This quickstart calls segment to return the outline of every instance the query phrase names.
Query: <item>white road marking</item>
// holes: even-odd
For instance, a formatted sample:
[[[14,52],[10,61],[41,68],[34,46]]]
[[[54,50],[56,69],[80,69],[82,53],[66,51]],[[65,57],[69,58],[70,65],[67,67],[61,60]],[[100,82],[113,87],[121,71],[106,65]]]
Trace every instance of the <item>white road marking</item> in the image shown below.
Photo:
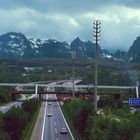
[[[55,122],[56,117],[55,119],[55,116],[53,118]]]
[[[57,128],[55,128],[55,132],[57,135]]]
[[[56,127],[56,122],[54,120],[54,124]]]
[[[59,104],[57,100],[58,107],[60,111],[65,123],[70,134],[72,138],[72,140],[74,140],[74,138],[68,125],[62,112]],[[55,98],[58,98],[56,96],[55,94]]]
[[[46,118],[45,120],[46,116],[46,113],[47,103],[46,101],[45,106],[44,118],[42,131],[41,138],[41,140],[43,140],[44,134],[45,124],[46,120],[45,122]],[[47,93],[46,100],[48,98],[48,94]]]
[[[58,138],[56,139],[58,140]]]

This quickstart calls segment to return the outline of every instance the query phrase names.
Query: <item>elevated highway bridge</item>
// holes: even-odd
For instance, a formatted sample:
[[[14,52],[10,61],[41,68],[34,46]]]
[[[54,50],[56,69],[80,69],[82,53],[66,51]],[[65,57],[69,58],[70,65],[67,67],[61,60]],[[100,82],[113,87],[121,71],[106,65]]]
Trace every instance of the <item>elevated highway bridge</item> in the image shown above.
[[[72,95],[72,91],[71,92],[67,92],[68,90],[73,88],[72,81],[70,80],[68,81],[64,80],[60,80],[62,81],[57,81],[42,83],[35,82],[33,83],[0,83],[0,87],[13,87],[18,88],[16,87],[23,88],[22,90],[19,90],[11,92],[12,96],[14,97],[15,94],[35,94],[37,98],[38,97],[39,97],[43,94],[55,94],[64,96],[65,95],[71,96]],[[99,85],[98,87],[99,91],[101,88],[102,90],[111,89],[125,90],[127,89],[134,90],[136,94],[136,97],[139,97],[138,88],[137,86],[105,86]],[[76,89],[94,89],[95,86],[93,84],[85,85],[77,85],[78,82],[82,80],[75,80],[75,84],[74,88]],[[92,93],[86,92],[82,92],[79,90],[77,93],[75,90],[75,96],[79,97],[80,96],[84,96],[88,95],[92,96],[93,95],[93,91]],[[30,90],[25,90],[23,89],[27,87],[31,87],[34,89]],[[55,90],[57,89],[61,88],[65,89],[65,92]],[[40,88],[44,88],[46,90],[41,91],[40,92]]]

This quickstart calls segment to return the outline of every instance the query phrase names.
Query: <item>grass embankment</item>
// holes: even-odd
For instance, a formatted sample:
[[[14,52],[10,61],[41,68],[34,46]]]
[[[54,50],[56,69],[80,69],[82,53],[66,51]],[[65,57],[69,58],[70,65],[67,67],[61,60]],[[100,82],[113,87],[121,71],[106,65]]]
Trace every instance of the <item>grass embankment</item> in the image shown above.
[[[30,140],[31,135],[33,131],[33,129],[35,125],[37,119],[40,111],[41,103],[38,107],[37,111],[33,114],[33,117],[30,122],[29,121],[26,127],[23,132],[23,134],[21,140]]]
[[[70,129],[75,140],[82,140],[80,136],[78,134],[71,121],[69,120],[71,120],[69,116],[66,111],[62,108],[61,109],[67,122],[69,127],[70,127]]]

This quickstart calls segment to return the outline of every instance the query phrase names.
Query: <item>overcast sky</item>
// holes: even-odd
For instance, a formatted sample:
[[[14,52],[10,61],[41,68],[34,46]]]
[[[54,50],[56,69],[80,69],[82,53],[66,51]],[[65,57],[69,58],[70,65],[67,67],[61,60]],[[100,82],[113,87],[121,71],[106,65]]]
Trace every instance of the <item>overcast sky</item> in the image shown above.
[[[128,49],[132,44],[136,37],[140,35],[140,0],[0,0],[0,34],[4,34],[4,33],[13,31],[16,32],[21,32],[30,37],[46,39],[51,38],[56,39],[60,41],[65,41],[69,42],[78,36],[85,41],[89,40],[93,42],[92,34],[93,28],[92,26],[95,19],[99,19],[102,23],[101,46],[106,49],[120,48],[124,50],[128,50]]]

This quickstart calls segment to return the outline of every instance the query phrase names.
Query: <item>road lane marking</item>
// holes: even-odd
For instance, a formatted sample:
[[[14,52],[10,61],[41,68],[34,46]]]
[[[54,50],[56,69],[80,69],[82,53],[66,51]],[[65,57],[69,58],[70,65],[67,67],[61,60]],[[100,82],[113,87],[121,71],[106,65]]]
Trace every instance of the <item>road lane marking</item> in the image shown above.
[[[56,117],[55,119],[55,116],[53,118],[55,122]]]
[[[58,140],[58,138],[56,139]]]
[[[57,135],[57,128],[55,128],[55,132]]]
[[[68,125],[62,112],[59,104],[57,100],[58,107],[60,111],[64,121],[71,136],[72,140],[75,140]],[[55,97],[56,99],[56,94]]]
[[[56,122],[54,120],[54,124],[56,127]]]
[[[47,102],[45,104],[45,109],[44,116],[43,125],[41,137],[41,140],[43,140],[45,127],[45,124],[46,120],[45,122],[46,118],[46,114]],[[48,98],[48,94],[47,93],[46,100]]]

